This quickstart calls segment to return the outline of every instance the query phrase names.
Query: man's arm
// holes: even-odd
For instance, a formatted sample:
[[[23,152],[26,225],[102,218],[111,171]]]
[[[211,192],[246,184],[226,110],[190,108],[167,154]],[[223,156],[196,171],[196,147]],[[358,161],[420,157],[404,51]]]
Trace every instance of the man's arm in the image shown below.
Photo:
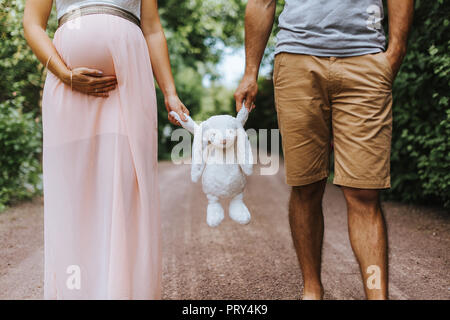
[[[391,65],[395,77],[401,65],[403,59],[406,53],[408,36],[411,24],[412,24],[414,7],[414,0],[388,0],[389,33],[389,39],[388,48],[386,52],[386,56]]]
[[[264,51],[272,29],[275,14],[276,4],[276,0],[249,0],[246,7],[245,18],[245,42],[246,62],[244,75],[234,95],[236,102],[236,110],[239,111],[244,100],[247,108],[251,110],[258,90],[257,83],[257,79],[260,66]]]

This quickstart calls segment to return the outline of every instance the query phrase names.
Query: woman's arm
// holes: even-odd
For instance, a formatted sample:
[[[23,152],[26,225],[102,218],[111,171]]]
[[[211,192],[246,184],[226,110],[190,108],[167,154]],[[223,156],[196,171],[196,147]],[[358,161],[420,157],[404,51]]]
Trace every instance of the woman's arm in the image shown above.
[[[176,90],[170,64],[167,44],[163,29],[159,17],[157,5],[157,0],[142,0],[141,7],[141,28],[147,43],[152,65],[153,71],[157,82],[164,95],[166,108],[168,112],[168,118],[171,123],[179,125],[178,121],[170,115],[169,111],[174,111],[180,115],[181,119],[186,120],[184,113],[189,115],[189,111],[179,99]]]
[[[23,23],[25,38],[38,59],[45,65],[49,57],[52,57],[48,64],[48,68],[50,71],[64,82],[70,84],[70,71],[63,62],[45,31],[47,26],[48,19],[50,15],[52,7],[52,0],[27,0],[24,13]]]
[[[115,88],[117,81],[115,76],[102,76],[102,72],[98,70],[86,68],[77,68],[70,70],[64,63],[46,32],[46,28],[52,7],[53,0],[27,0],[24,13],[23,24],[25,37],[29,45],[41,63],[45,65],[48,63],[48,69],[66,84],[72,86],[73,89],[91,95],[104,97],[109,96],[107,92]]]

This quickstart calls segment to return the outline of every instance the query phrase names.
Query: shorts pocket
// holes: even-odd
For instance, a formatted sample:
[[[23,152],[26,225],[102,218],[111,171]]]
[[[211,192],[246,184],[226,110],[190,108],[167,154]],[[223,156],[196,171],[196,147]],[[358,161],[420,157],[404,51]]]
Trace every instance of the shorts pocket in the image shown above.
[[[380,59],[384,67],[386,72],[387,72],[387,75],[391,82],[393,79],[393,71],[391,66],[386,56],[385,52],[381,52],[376,55],[376,56],[380,56]]]
[[[284,59],[285,53],[280,53],[275,56],[273,75],[273,80],[274,86],[276,86],[277,80],[280,72],[280,68]]]

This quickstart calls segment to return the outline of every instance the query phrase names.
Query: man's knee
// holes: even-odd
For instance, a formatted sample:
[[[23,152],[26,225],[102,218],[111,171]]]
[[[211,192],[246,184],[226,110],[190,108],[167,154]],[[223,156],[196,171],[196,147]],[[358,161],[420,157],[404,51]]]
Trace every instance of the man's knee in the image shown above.
[[[300,201],[304,203],[308,203],[320,201],[322,200],[323,195],[326,183],[326,179],[310,184],[302,186],[293,186],[291,193],[291,198]]]
[[[361,189],[345,187],[342,187],[344,195],[348,205],[353,206],[366,207],[370,207],[374,208],[379,206],[379,190],[373,189]]]

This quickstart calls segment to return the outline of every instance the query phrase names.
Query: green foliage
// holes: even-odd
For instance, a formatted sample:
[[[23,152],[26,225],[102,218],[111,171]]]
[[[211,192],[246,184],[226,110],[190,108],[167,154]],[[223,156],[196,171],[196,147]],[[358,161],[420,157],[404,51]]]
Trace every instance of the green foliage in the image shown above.
[[[40,172],[41,132],[39,103],[41,90],[43,84],[42,67],[32,53],[25,41],[22,29],[22,20],[24,5],[24,0],[1,0],[0,5],[0,136],[0,211],[9,203],[14,201],[28,198],[41,191]]]
[[[167,39],[173,67],[176,68],[180,65],[185,65],[198,68],[198,64],[209,64],[210,67],[219,61],[221,51],[217,49],[216,43],[223,42],[228,45],[242,44],[243,34],[243,13],[246,5],[240,0],[223,1],[209,0],[190,0],[186,1],[170,0],[162,0],[158,2],[160,15]]]
[[[18,0],[2,0],[0,3],[0,60],[0,101],[4,101],[9,99],[13,99],[17,96],[25,98],[23,103],[25,110],[37,114],[39,111],[38,104],[40,96],[40,91],[43,81],[41,74],[42,67],[30,50],[23,36],[22,19],[24,7],[24,1]]]
[[[392,181],[392,189],[386,194],[388,198],[419,202],[434,202],[441,203],[448,208],[450,207],[450,122],[449,95],[450,73],[450,50],[449,27],[450,7],[448,2],[442,1],[416,1],[415,17],[409,42],[408,54],[393,86],[394,105],[393,109],[394,125],[391,167]]]
[[[0,211],[4,209],[5,205],[15,201],[29,198],[42,190],[41,179],[41,168],[39,158],[41,151],[41,128],[39,120],[34,118],[32,112],[23,112],[24,109],[25,97],[19,97],[14,99],[5,101],[0,103],[0,165],[1,169],[0,176]]]
[[[228,114],[233,115],[235,112],[234,104],[234,100],[230,104],[230,100],[233,95],[234,91],[221,85],[214,82],[210,87],[205,89],[205,94],[202,98],[202,108],[200,112],[195,115],[197,120],[205,120],[210,117],[214,115],[223,114]]]

